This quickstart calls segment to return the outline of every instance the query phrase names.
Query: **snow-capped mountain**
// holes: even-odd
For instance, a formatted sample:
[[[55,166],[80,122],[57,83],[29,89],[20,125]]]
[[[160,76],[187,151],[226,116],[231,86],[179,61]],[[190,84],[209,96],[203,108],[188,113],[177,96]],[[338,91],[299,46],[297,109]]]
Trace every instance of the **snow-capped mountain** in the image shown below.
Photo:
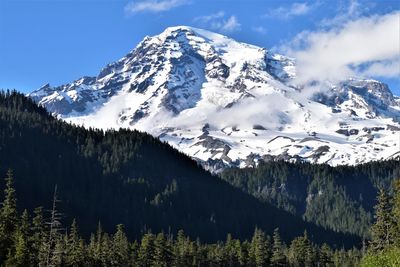
[[[252,45],[241,43],[216,33],[190,27],[180,26],[168,28],[160,35],[145,38],[137,47],[117,62],[108,65],[95,77],[84,77],[69,84],[56,87],[46,85],[28,95],[53,113],[70,122],[103,129],[124,127],[148,132],[166,141],[179,150],[198,160],[214,170],[227,166],[254,166],[258,161],[273,159],[300,160],[332,164],[355,164],[368,161],[400,156],[400,98],[394,96],[385,84],[373,80],[349,79],[337,84],[329,84],[326,90],[311,92],[305,85],[295,85],[296,69],[295,60]]]

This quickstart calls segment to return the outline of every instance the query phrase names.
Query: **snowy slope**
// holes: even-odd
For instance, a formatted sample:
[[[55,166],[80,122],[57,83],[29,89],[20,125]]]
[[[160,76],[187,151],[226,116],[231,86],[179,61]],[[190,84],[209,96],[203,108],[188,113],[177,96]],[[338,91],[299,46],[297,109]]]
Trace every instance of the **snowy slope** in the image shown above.
[[[275,159],[298,160],[332,164],[355,164],[368,161],[399,156],[400,128],[400,98],[393,96],[385,84],[373,80],[349,79],[339,84],[330,84],[326,90],[313,94],[306,93],[303,85],[293,84],[296,73],[295,60],[252,45],[237,42],[222,35],[199,29],[183,26],[168,28],[158,36],[147,37],[133,50],[120,60],[105,67],[97,77],[84,77],[69,84],[57,87],[45,86],[28,95],[53,113],[70,122],[103,129],[125,127],[148,132],[166,141],[181,151],[202,162],[205,166],[215,170],[228,166],[254,166],[258,161]]]

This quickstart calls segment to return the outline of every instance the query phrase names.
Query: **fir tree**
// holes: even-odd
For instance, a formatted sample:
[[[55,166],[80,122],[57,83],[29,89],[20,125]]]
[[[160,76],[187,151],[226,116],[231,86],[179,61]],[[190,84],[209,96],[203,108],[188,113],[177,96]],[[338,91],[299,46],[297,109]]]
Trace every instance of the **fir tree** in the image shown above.
[[[33,266],[37,266],[39,265],[39,261],[44,262],[45,255],[44,254],[44,247],[43,245],[45,241],[45,233],[44,226],[43,211],[42,207],[37,207],[34,211],[34,217],[32,221],[32,234],[30,238],[30,242],[32,245],[31,250],[32,248],[32,253],[30,259],[30,265]]]
[[[187,247],[188,249],[188,241],[185,235],[183,230],[179,230],[177,234],[176,244],[175,242],[173,257],[174,257],[174,265],[178,267],[185,266],[186,266],[190,263]]]
[[[329,267],[333,266],[332,256],[332,252],[330,248],[327,244],[324,243],[321,247],[319,253],[319,263],[321,267]]]
[[[81,239],[79,236],[77,227],[76,220],[74,219],[71,225],[69,234],[66,237],[66,258],[65,258],[67,266],[79,266],[83,265],[85,252],[83,246],[82,248]]]
[[[387,193],[384,189],[380,189],[379,194],[377,198],[377,203],[375,207],[375,222],[371,228],[371,235],[372,239],[370,245],[372,249],[376,251],[380,251],[387,247],[393,243],[393,235],[392,237],[394,225],[392,214],[392,210],[391,199]]]
[[[112,251],[112,246],[110,238],[108,234],[106,233],[105,232],[102,236],[101,241],[101,252],[100,256],[101,260],[101,266],[106,267],[110,266],[111,264],[111,263],[110,259],[112,258],[112,254],[111,249]]]
[[[150,233],[145,233],[147,234],[144,234],[141,240],[141,242],[138,254],[138,262],[139,266],[144,267],[151,266],[152,258],[153,253],[154,255],[154,235]]]
[[[6,178],[6,187],[4,191],[4,195],[5,197],[1,207],[0,214],[0,261],[4,261],[9,253],[14,241],[15,233],[18,217],[16,207],[16,199],[15,190],[13,186],[13,174],[11,170],[8,170]]]
[[[158,233],[154,241],[154,255],[153,257],[151,266],[158,267],[158,266],[163,267],[169,266],[169,254],[165,237],[166,236],[162,233]]]
[[[277,227],[274,231],[273,236],[273,245],[272,250],[271,265],[274,266],[286,266],[286,258],[284,254],[284,250],[282,242],[280,237],[279,230]]]
[[[12,248],[10,248],[6,266],[29,266],[29,259],[31,251],[30,252],[29,235],[30,235],[29,230],[30,230],[29,217],[27,210],[24,211],[18,224],[14,236],[14,243]]]
[[[256,228],[251,242],[250,253],[250,258],[251,258],[254,265],[258,267],[266,266],[269,262],[269,242],[263,231],[257,228]]]
[[[400,178],[394,181],[393,186],[394,188],[393,205],[392,215],[394,222],[393,232],[393,236],[394,242],[397,247],[400,247]]]
[[[129,244],[126,236],[124,230],[124,226],[120,223],[117,227],[116,232],[113,237],[112,246],[112,250],[111,265],[114,266],[125,266],[126,264],[129,260]]]

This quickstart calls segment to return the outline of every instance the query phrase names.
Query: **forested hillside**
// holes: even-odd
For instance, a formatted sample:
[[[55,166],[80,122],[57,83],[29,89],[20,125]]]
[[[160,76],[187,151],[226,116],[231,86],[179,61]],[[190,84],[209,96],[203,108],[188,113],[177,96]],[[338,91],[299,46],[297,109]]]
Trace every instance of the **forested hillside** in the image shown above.
[[[359,262],[363,251],[355,248],[348,250],[342,248],[334,249],[326,244],[318,245],[311,242],[306,231],[302,236],[295,237],[289,244],[282,241],[278,227],[274,231],[272,237],[256,227],[251,239],[245,240],[234,239],[229,233],[225,240],[210,244],[201,243],[199,239],[195,241],[189,237],[180,229],[176,235],[162,232],[156,233],[147,232],[137,238],[132,242],[127,238],[123,224],[117,225],[113,234],[105,233],[100,223],[97,228],[96,233],[92,233],[89,240],[80,236],[78,223],[74,220],[69,228],[63,225],[58,204],[56,190],[53,199],[54,204],[48,213],[44,213],[42,208],[36,208],[32,217],[25,209],[22,213],[17,213],[17,204],[13,182],[12,172],[8,171],[6,178],[6,186],[0,211],[0,265],[20,267],[32,266],[113,266],[152,267],[169,266],[178,267],[201,266],[249,266],[253,267],[276,266],[310,267],[349,266],[356,266]]]
[[[128,237],[135,237],[150,229],[154,232],[176,233],[181,228],[190,236],[205,241],[225,240],[227,232],[238,238],[250,238],[256,226],[269,233],[279,226],[284,241],[302,235],[306,229],[311,240],[321,243],[325,241],[338,246],[347,245],[359,245],[361,241],[353,236],[340,234],[325,230],[273,206],[262,202],[203,170],[192,160],[149,135],[135,131],[122,130],[116,131],[87,130],[82,127],[75,127],[54,118],[23,95],[13,92],[0,94],[0,173],[5,173],[10,168],[14,170],[15,184],[19,206],[31,210],[44,204],[45,210],[51,206],[51,198],[56,184],[59,192],[60,208],[63,212],[63,222],[68,225],[76,217],[84,237],[95,230],[96,226],[100,220],[106,232],[111,232],[117,224],[124,224]]]
[[[374,223],[370,229],[371,239],[363,243],[362,249],[333,249],[328,244],[317,245],[311,242],[306,231],[303,234],[286,243],[281,239],[279,229],[274,230],[272,237],[256,227],[252,239],[246,240],[235,239],[229,233],[225,240],[210,244],[201,243],[199,239],[193,241],[180,230],[175,234],[161,232],[154,234],[149,230],[132,242],[127,238],[123,224],[117,225],[114,234],[104,232],[99,222],[96,232],[91,234],[89,240],[81,237],[76,219],[69,228],[62,224],[61,212],[58,206],[57,190],[54,191],[52,208],[46,214],[41,207],[35,209],[33,217],[25,210],[20,214],[17,210],[16,192],[13,183],[13,173],[9,170],[5,179],[6,185],[0,211],[0,264],[7,266],[136,266],[172,266],[176,267],[199,266],[241,266],[262,267],[266,266],[315,267],[349,266],[378,267],[400,266],[400,179],[393,182],[393,193],[380,189],[374,209]]]
[[[329,229],[340,232],[353,233],[365,238],[369,237],[369,229],[373,218],[372,214],[376,196],[379,188],[390,188],[393,180],[400,177],[400,162],[396,160],[374,162],[353,166],[341,166],[335,167],[305,163],[267,162],[260,164],[257,168],[235,169],[229,169],[221,174],[222,179],[268,203],[270,203],[291,213],[301,217],[308,221],[314,222]]]

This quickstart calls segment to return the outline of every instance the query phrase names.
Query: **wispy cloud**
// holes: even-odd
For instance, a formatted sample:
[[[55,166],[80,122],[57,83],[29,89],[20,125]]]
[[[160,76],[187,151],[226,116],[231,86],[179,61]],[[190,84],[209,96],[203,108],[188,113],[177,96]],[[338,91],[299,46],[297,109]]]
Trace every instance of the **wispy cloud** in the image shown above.
[[[232,15],[228,17],[226,16],[225,12],[221,11],[219,11],[219,12],[203,16],[196,17],[193,21],[197,23],[201,26],[204,27],[209,28],[216,31],[227,33],[238,31],[241,29],[241,25],[238,20],[236,16]]]
[[[362,3],[364,4],[360,4],[358,0],[347,0],[349,1],[342,2],[342,4],[338,7],[336,16],[332,18],[328,18],[324,19],[320,22],[320,26],[323,27],[329,27],[340,26],[340,25],[345,23],[350,20],[354,20],[359,18],[361,17],[369,11],[372,6],[373,8],[373,3],[367,2]]]
[[[285,50],[292,56],[297,57],[298,75],[298,82],[319,81],[325,80],[336,81],[343,80],[351,76],[372,77],[396,77],[400,76],[400,53],[399,49],[400,45],[400,38],[399,34],[400,30],[400,11],[382,15],[364,16],[355,19],[350,17],[339,25],[337,20],[334,25],[328,29],[325,27],[319,30],[311,32],[302,32],[295,38]]]
[[[289,19],[293,17],[305,15],[309,13],[316,5],[311,5],[305,2],[301,3],[294,3],[288,6],[281,6],[275,9],[272,9],[267,12],[264,16],[265,17],[271,17],[281,19]]]
[[[265,27],[261,26],[254,26],[256,27],[252,27],[252,29],[253,31],[258,33],[260,34],[264,34],[268,31],[267,30]]]
[[[133,14],[141,12],[151,12],[156,13],[170,10],[171,9],[175,8],[182,5],[188,4],[190,2],[187,0],[142,0],[140,1],[132,1],[128,3],[125,7],[125,12],[128,14]]]
[[[194,18],[195,23],[196,22],[207,23],[211,21],[223,18],[225,15],[226,14],[222,11],[218,11],[220,12],[214,13],[209,15],[201,16]]]

